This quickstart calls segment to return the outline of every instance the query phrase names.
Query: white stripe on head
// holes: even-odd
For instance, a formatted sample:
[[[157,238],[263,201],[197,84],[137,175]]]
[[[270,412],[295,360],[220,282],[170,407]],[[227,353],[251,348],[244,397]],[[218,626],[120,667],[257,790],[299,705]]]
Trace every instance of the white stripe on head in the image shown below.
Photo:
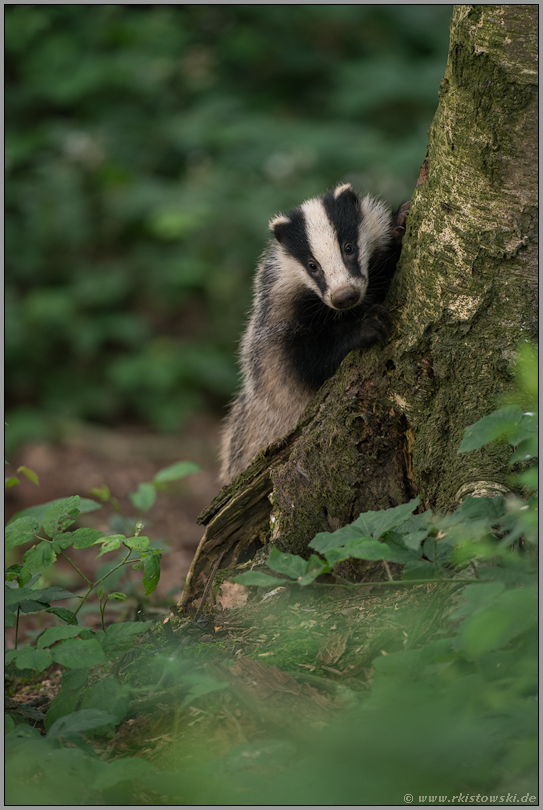
[[[365,294],[366,282],[362,279],[354,279],[345,266],[335,230],[328,218],[321,198],[310,199],[301,206],[305,217],[307,236],[312,254],[319,263],[325,275],[327,289],[324,295],[324,301],[328,306],[332,306],[330,299],[331,294],[338,289],[349,286],[355,286],[360,289],[361,295]]]
[[[352,277],[344,263],[336,232],[327,215],[321,199],[317,198],[306,201],[301,207],[305,218],[307,235],[312,254],[319,263],[324,273],[327,286],[323,299],[326,304],[332,307],[331,296],[338,290],[348,287],[355,287],[360,293],[361,299],[367,290],[367,272],[358,277]]]

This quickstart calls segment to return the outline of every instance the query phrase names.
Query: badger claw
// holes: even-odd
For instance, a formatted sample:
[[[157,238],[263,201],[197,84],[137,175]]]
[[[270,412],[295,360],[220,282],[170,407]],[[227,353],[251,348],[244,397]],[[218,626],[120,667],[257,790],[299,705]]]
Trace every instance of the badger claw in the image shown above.
[[[362,345],[369,345],[378,341],[381,345],[384,345],[389,332],[389,323],[388,325],[389,310],[385,306],[377,304],[371,307],[367,312],[362,322]]]
[[[401,244],[405,231],[405,225],[410,206],[410,201],[404,201],[399,207],[393,216],[394,227],[392,231],[392,237],[395,242]]]

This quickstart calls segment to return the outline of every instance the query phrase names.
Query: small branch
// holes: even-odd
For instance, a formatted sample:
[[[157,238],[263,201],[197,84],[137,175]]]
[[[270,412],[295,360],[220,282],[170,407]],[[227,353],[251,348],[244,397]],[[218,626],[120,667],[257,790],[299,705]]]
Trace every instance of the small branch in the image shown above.
[[[129,549],[128,553],[123,560],[109,571],[102,577],[94,583],[93,588],[97,586],[119,568],[123,566],[123,565],[141,562],[141,558],[129,560],[132,549]]]
[[[338,584],[344,585],[348,587],[353,587],[354,583],[351,582],[342,576],[335,572],[332,572],[332,575],[338,580]]]
[[[88,589],[86,593],[83,597],[77,597],[81,599],[81,600],[80,604],[74,612],[74,616],[76,616],[86,600],[92,591],[94,586],[91,582],[89,585]]]
[[[391,574],[390,568],[387,561],[383,559],[382,561],[386,571],[389,583],[390,582],[394,582],[394,580]]]
[[[471,566],[473,571],[474,571],[475,578],[479,580],[480,578],[480,576],[476,566],[473,560],[471,560],[470,563]]]
[[[207,582],[206,582],[203,594],[201,598],[200,606],[198,608],[194,621],[196,622],[200,616],[203,610],[208,594],[221,561],[224,555],[223,551],[219,556],[215,562],[212,570]]]
[[[19,621],[20,609],[18,606],[17,611],[16,617],[15,632],[15,649],[19,648],[18,647],[18,641]]]
[[[92,585],[91,580],[88,579],[81,571],[70,559],[64,552],[62,549],[60,553],[63,558],[67,561],[89,586]]]
[[[102,577],[94,583],[91,583],[82,573],[81,575],[85,579],[89,586],[86,594],[81,598],[81,602],[77,609],[73,612],[76,616],[82,606],[94,588],[95,588],[115,571],[124,565],[132,563],[136,563],[142,561],[139,559],[128,560],[133,549],[129,549],[128,553],[123,560],[109,571]],[[68,557],[65,558],[73,565]]]
[[[456,579],[450,578],[440,578],[438,579],[421,579],[405,580],[371,581],[356,583],[349,583],[353,587],[365,587],[369,586],[376,587],[409,587],[414,585],[431,584],[474,584],[475,580],[471,578],[460,578]],[[318,587],[338,587],[333,583],[323,583],[313,582]],[[482,583],[482,580],[477,580]]]

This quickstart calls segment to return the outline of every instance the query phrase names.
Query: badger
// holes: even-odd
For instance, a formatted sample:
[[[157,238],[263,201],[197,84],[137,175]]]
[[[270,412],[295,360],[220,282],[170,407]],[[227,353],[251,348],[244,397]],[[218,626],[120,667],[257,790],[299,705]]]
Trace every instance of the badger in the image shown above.
[[[308,200],[285,215],[274,216],[268,223],[274,239],[264,254],[255,274],[252,311],[240,347],[242,387],[225,421],[221,444],[221,483],[228,483],[247,467],[257,452],[292,430],[319,387],[332,375],[349,352],[384,340],[387,334],[386,309],[383,305],[399,255],[409,203],[403,203],[393,216],[384,203],[370,196],[359,197],[347,182],[321,196]]]

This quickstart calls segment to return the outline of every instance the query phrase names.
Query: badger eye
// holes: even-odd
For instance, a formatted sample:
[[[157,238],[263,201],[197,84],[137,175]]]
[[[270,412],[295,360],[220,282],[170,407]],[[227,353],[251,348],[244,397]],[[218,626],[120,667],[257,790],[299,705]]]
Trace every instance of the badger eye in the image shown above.
[[[348,243],[344,245],[344,250],[345,254],[349,255],[353,253],[354,251],[354,249],[352,245]]]
[[[309,261],[308,264],[308,270],[312,273],[313,273],[317,272],[318,268],[315,262],[311,261]]]

